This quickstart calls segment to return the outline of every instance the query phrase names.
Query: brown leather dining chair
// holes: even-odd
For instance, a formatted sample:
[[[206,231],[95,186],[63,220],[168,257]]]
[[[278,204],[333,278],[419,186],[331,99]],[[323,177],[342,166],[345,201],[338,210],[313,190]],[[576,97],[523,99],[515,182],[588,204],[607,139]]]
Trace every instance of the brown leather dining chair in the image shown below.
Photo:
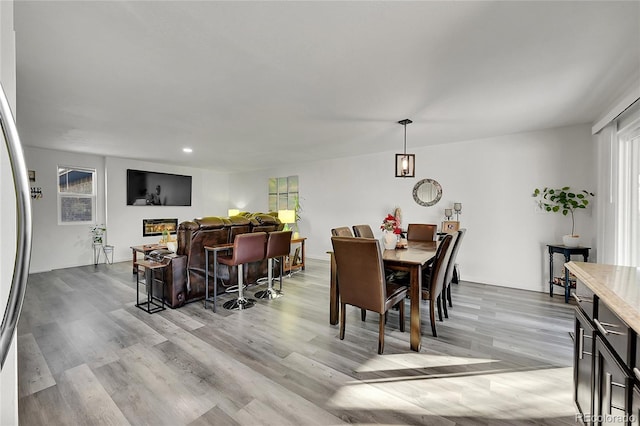
[[[331,232],[332,236],[348,237],[352,237],[354,236],[350,228],[348,227],[339,227],[331,229]]]
[[[375,238],[375,237],[372,230],[370,226],[365,224],[366,225],[355,225],[351,228],[353,228],[353,232],[355,237],[366,238]]]
[[[458,253],[460,246],[466,232],[466,228],[458,230],[454,239],[452,252],[447,267],[442,296],[443,300],[444,315],[447,319],[448,317],[447,301],[451,308],[452,307],[451,288],[451,284],[453,281],[454,273],[456,266],[457,253]]]
[[[386,282],[383,267],[382,252],[379,245],[379,241],[375,239],[339,237],[332,237],[332,242],[340,285],[340,340],[345,338],[346,304],[379,313],[379,327],[378,354],[382,354],[384,349],[384,331],[386,314],[391,307],[399,305],[399,329],[404,332],[404,300],[407,294],[407,287]]]
[[[435,233],[436,235],[437,225],[433,224],[408,224],[407,233],[407,241],[427,241],[429,242],[434,241]]]
[[[284,256],[289,255],[291,248],[291,243],[292,231],[273,231],[269,233],[266,245],[266,252],[265,257],[267,258],[268,266],[268,289],[255,292],[254,296],[259,299],[263,298],[274,299],[280,297],[282,294],[282,288]],[[273,259],[279,259],[279,279],[280,281],[279,290],[275,290],[273,287]]]
[[[332,236],[349,237],[354,237],[353,233],[349,227],[339,227],[331,229],[331,232]],[[361,312],[361,320],[364,321],[366,320],[366,309],[362,309]]]
[[[431,272],[427,279],[423,279],[422,290],[422,300],[429,300],[430,316],[431,327],[433,336],[437,337],[435,318],[435,311],[437,307],[440,320],[442,322],[441,300],[441,296],[446,275],[448,262],[453,248],[452,242],[453,236],[450,234],[445,236],[438,246],[431,269]]]
[[[230,300],[224,303],[223,307],[227,309],[236,309],[240,310],[252,307],[256,301],[252,299],[246,299],[243,295],[244,280],[243,265],[251,262],[255,262],[265,258],[267,236],[266,232],[255,232],[236,235],[234,239],[232,255],[222,255],[217,258],[218,263],[224,264],[230,266],[237,266],[238,276],[238,298]]]

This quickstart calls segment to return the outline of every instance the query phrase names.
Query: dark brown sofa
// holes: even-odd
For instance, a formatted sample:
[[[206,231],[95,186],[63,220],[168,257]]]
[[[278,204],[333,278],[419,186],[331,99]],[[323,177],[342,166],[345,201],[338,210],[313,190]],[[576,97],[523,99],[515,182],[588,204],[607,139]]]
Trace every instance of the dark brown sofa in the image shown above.
[[[177,232],[177,257],[172,260],[171,281],[167,283],[168,287],[166,294],[167,303],[174,308],[178,307],[190,302],[203,299],[205,295],[205,246],[213,247],[233,242],[235,235],[247,232],[269,232],[282,229],[284,225],[273,215],[259,213],[246,213],[246,216],[236,216],[228,218],[218,217],[205,217],[183,222],[179,224]],[[222,293],[228,288],[237,284],[237,268],[224,265],[218,265],[218,294]],[[267,260],[251,263],[244,270],[244,283],[249,284],[255,283],[260,278],[267,276]],[[209,282],[211,293],[213,282],[213,254],[210,254]]]

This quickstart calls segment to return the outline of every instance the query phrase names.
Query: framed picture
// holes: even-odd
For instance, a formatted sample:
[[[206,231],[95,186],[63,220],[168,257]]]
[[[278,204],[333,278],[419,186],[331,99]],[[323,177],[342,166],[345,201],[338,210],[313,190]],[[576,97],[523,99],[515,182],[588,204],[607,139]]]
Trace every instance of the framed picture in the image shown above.
[[[296,265],[300,264],[301,260],[300,255],[300,247],[296,247],[293,258],[292,265]]]
[[[458,231],[460,226],[460,225],[459,221],[443,221],[442,224],[442,232],[447,233],[454,233]]]
[[[30,182],[35,182],[36,180],[35,174],[35,170],[28,170],[28,177]]]

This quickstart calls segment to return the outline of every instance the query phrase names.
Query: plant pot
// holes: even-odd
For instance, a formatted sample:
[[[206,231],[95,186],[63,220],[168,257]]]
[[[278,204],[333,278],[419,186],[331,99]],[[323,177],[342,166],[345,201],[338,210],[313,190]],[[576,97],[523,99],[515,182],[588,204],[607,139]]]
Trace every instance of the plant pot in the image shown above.
[[[578,247],[580,243],[580,236],[578,235],[565,235],[561,238],[563,238],[563,244],[567,247]]]

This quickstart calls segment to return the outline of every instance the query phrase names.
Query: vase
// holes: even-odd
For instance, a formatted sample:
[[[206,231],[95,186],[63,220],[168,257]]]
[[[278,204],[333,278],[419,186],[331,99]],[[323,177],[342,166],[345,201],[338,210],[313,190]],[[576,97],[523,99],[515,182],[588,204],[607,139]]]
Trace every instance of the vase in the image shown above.
[[[385,250],[392,250],[396,248],[397,241],[397,237],[396,234],[391,231],[384,231],[382,241],[383,241],[383,245]]]

